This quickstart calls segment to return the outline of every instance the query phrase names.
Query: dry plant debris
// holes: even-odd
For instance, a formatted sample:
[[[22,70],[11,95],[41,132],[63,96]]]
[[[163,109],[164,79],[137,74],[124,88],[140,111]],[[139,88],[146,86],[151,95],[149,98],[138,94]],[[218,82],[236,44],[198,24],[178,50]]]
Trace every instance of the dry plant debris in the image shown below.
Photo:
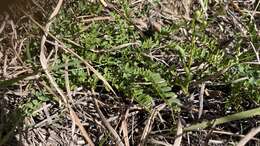
[[[260,59],[259,55],[260,43],[260,2],[252,0],[233,0],[229,1],[217,0],[122,0],[118,1],[90,0],[81,1],[71,0],[65,1],[61,0],[55,1],[26,0],[26,1],[11,1],[7,4],[0,3],[0,138],[0,145],[47,145],[114,145],[125,146],[166,145],[259,145],[260,98],[260,74],[259,69]]]

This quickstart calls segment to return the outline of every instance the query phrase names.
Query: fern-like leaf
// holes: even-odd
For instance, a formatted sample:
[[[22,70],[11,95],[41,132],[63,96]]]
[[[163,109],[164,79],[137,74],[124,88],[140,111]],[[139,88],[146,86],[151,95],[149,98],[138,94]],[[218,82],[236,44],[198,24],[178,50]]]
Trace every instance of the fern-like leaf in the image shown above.
[[[149,95],[145,94],[142,88],[140,87],[142,86],[137,85],[136,86],[132,88],[132,93],[135,100],[137,102],[146,109],[149,110],[151,110],[153,103],[153,98]]]
[[[145,80],[150,82],[152,83],[152,87],[154,88],[156,92],[167,104],[171,106],[175,103],[179,103],[179,99],[178,101],[177,96],[174,92],[171,91],[171,87],[169,87],[167,81],[161,77],[162,76],[158,73],[155,73],[149,70],[145,72],[144,75]]]

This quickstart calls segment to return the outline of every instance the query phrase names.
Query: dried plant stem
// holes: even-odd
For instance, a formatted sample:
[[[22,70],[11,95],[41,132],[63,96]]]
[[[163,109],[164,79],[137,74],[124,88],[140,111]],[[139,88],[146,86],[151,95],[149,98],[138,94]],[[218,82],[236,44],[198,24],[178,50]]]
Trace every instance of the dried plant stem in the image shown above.
[[[120,146],[124,146],[124,145],[120,137],[114,129],[106,119],[102,112],[101,111],[99,107],[98,102],[96,99],[94,99],[95,105],[98,113],[102,121],[105,126],[109,131],[112,135],[114,139],[117,144],[115,145]]]
[[[254,136],[260,132],[260,126],[256,128],[254,128],[242,139],[241,139],[237,145],[238,146],[243,146],[247,144],[250,140],[254,138]]]
[[[204,122],[189,126],[189,127],[184,128],[184,131],[188,131],[199,130],[212,126],[214,126],[225,123],[232,121],[244,119],[256,116],[259,116],[260,114],[260,108],[256,108],[254,109],[253,109],[238,113],[227,116],[220,118],[209,121],[204,121]]]
[[[63,94],[63,92],[59,87],[57,83],[56,83],[54,79],[51,75],[48,69],[48,61],[45,55],[45,45],[47,34],[48,36],[49,29],[53,21],[52,21],[53,19],[58,13],[60,9],[63,2],[63,0],[59,0],[57,5],[56,7],[49,18],[49,22],[46,25],[44,29],[44,35],[42,36],[41,45],[40,50],[41,48],[40,55],[40,59],[41,65],[49,81],[57,92],[58,92],[61,98],[65,105],[69,110],[71,118],[77,125],[79,128],[83,136],[90,146],[94,146],[94,144],[89,135],[86,131],[82,124],[81,124],[80,120],[77,115],[69,104],[68,101],[67,97]]]

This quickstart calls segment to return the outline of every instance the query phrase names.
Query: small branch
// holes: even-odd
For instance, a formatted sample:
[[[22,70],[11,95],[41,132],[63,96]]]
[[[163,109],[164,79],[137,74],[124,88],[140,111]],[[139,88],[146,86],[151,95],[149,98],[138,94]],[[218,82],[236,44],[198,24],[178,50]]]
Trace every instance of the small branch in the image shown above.
[[[253,109],[238,113],[227,116],[220,118],[209,121],[204,121],[204,122],[189,126],[185,128],[184,127],[184,131],[188,131],[199,130],[206,128],[210,126],[214,126],[218,125],[232,121],[244,119],[252,117],[259,115],[260,115],[260,108],[257,108]]]
[[[205,87],[205,83],[203,83],[202,82],[201,87],[199,98],[199,103],[200,107],[199,105],[199,111],[198,118],[200,119],[202,115],[203,111],[203,104],[204,100],[203,96],[204,98]]]
[[[177,131],[176,135],[180,135],[177,137],[176,138],[174,142],[174,145],[172,146],[180,146],[182,141],[182,139],[183,127],[182,126],[184,125],[182,125],[180,117],[179,116],[178,122]]]
[[[251,45],[256,55],[257,60],[260,65],[260,59],[258,50],[257,50],[251,41],[250,40],[250,45]]]
[[[120,137],[114,129],[106,119],[102,112],[101,111],[99,107],[98,102],[96,99],[94,99],[95,105],[98,113],[101,119],[105,126],[109,131],[112,135],[116,143],[116,145],[120,146],[124,146],[124,145]]]
[[[253,138],[254,138],[254,136],[260,132],[260,126],[256,128],[254,128],[242,139],[240,141],[237,145],[238,146],[245,146],[247,142]]]
[[[146,125],[143,131],[143,134],[142,134],[140,142],[138,146],[144,146],[148,136],[151,130],[155,119],[158,114],[162,109],[166,107],[166,104],[161,104],[157,106],[152,110],[152,111],[150,116],[146,123]]]
[[[83,136],[90,146],[94,146],[94,144],[91,139],[89,135],[86,131],[82,124],[81,124],[80,120],[74,111],[68,103],[68,99],[67,98],[63,93],[63,92],[53,78],[48,70],[48,61],[45,55],[45,43],[47,39],[45,38],[47,37],[49,33],[49,29],[53,21],[52,20],[58,13],[62,5],[63,1],[64,0],[59,0],[57,5],[56,7],[49,18],[49,21],[44,28],[44,35],[43,35],[41,40],[40,55],[40,59],[41,65],[50,83],[51,84],[52,84],[54,88],[59,94],[62,100],[65,105],[69,110],[71,118],[77,125],[79,128]],[[33,21],[35,20],[33,19],[32,19]]]

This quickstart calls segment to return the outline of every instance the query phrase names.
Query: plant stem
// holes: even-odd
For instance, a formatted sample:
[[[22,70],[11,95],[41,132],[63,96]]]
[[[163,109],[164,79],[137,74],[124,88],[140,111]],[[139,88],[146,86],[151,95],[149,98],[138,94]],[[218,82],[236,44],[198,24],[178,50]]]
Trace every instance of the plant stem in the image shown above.
[[[209,121],[205,121],[194,125],[192,125],[188,127],[184,128],[184,131],[188,131],[199,130],[206,128],[210,126],[214,126],[213,127],[220,124],[226,123],[232,121],[244,119],[251,117],[258,116],[260,115],[260,107],[253,109],[238,113],[237,113],[220,118]]]

